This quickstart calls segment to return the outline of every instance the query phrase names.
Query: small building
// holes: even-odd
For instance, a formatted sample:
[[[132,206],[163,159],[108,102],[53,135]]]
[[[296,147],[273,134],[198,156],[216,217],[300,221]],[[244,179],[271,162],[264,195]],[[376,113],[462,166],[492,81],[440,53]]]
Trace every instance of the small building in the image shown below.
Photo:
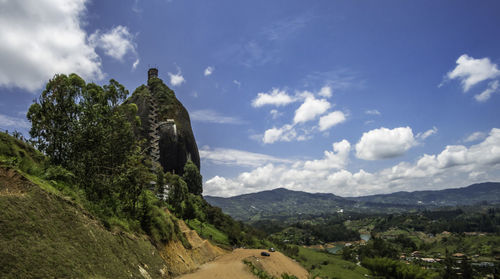
[[[460,258],[464,258],[466,255],[462,253],[455,253],[451,255],[453,256],[451,257]]]

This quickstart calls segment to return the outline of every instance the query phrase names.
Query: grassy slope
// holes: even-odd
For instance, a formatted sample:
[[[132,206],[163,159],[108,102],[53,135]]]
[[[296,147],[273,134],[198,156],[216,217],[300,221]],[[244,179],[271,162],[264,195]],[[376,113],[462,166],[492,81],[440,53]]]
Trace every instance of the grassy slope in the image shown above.
[[[295,259],[310,272],[312,278],[318,276],[323,279],[332,278],[350,279],[365,278],[364,274],[371,274],[370,271],[365,268],[348,261],[342,260],[340,256],[318,251],[313,249],[299,247],[299,255]]]
[[[164,266],[163,261],[151,244],[148,239],[124,233],[114,234],[103,227],[78,205],[55,194],[47,192],[12,169],[2,167],[0,175],[1,179],[0,190],[0,248],[0,274],[2,278],[28,278],[32,277],[49,278],[53,277],[60,278],[110,278],[141,277],[139,266],[148,272],[154,279],[162,276],[160,271]],[[10,188],[9,194],[5,189]],[[14,188],[19,190],[12,193]]]
[[[82,204],[88,204],[84,197],[75,189],[64,184],[64,182],[44,179],[47,162],[43,155],[27,144],[4,133],[0,134],[0,278],[119,278],[142,277],[140,269],[144,270],[153,278],[161,278],[161,268],[168,274],[163,261],[156,249],[146,237],[122,232],[111,232],[83,208]]]
[[[190,228],[196,231],[199,235],[205,239],[207,239],[211,240],[217,244],[220,244],[224,246],[229,247],[230,245],[229,241],[228,236],[213,226],[213,225],[206,223],[201,224],[201,222],[196,219],[192,220],[190,220],[186,221],[186,222]]]

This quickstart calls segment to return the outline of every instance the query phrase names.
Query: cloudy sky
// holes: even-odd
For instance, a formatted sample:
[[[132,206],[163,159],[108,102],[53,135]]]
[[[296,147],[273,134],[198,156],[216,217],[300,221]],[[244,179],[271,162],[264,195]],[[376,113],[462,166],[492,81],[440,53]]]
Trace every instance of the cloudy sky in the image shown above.
[[[345,196],[352,196],[408,190],[439,189],[466,186],[474,182],[500,181],[500,40],[498,29],[500,25],[500,2],[491,0],[479,1],[336,1],[126,0],[114,1],[80,0],[0,0],[0,129],[21,130],[26,136],[30,126],[24,115],[32,102],[40,94],[44,85],[54,74],[75,72],[87,80],[102,84],[113,77],[132,91],[146,81],[146,70],[152,66],[158,67],[160,76],[176,93],[190,113],[194,131],[200,151],[205,195],[229,196],[281,187],[312,192],[327,192]]]

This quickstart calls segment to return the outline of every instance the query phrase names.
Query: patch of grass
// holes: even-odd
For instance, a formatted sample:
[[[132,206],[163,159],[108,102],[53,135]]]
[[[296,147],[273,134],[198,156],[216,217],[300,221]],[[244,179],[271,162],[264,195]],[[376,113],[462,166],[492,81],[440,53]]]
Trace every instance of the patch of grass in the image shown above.
[[[260,268],[259,268],[252,262],[247,260],[243,260],[243,263],[247,265],[252,273],[253,274],[260,279],[273,279],[276,278],[270,275],[266,272]]]
[[[202,238],[208,239],[216,243],[217,244],[221,244],[225,246],[230,246],[228,236],[219,230],[214,226],[211,224],[205,223],[201,223],[199,220],[195,219],[194,220],[190,220],[186,221],[187,225],[192,229],[196,231]]]
[[[245,264],[249,267],[251,272],[256,276],[261,279],[277,279],[276,277],[269,274],[256,265],[251,261],[245,259],[243,262]],[[283,279],[297,279],[297,277],[293,275],[288,275],[287,273],[283,273],[280,278]]]
[[[322,279],[335,278],[349,279],[354,278],[366,278],[363,274],[370,274],[369,270],[361,266],[359,266],[354,263],[348,261],[342,260],[340,256],[334,255],[324,252],[302,247],[299,247],[299,254],[294,258],[311,273],[311,278],[321,277]]]

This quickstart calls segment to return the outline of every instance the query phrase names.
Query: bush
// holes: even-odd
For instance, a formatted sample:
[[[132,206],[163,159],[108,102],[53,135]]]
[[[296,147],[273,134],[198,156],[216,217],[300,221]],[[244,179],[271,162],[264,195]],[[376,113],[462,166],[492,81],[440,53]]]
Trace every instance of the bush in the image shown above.
[[[153,194],[149,191],[145,191],[141,196],[141,200],[140,221],[141,227],[147,234],[151,236],[152,240],[156,243],[165,243],[171,240],[175,232],[174,221],[161,208],[153,204],[156,199]]]
[[[60,166],[49,166],[45,171],[45,175],[44,173],[43,178],[46,180],[52,180],[61,181],[67,183],[71,183],[74,181],[75,177],[73,173]]]

